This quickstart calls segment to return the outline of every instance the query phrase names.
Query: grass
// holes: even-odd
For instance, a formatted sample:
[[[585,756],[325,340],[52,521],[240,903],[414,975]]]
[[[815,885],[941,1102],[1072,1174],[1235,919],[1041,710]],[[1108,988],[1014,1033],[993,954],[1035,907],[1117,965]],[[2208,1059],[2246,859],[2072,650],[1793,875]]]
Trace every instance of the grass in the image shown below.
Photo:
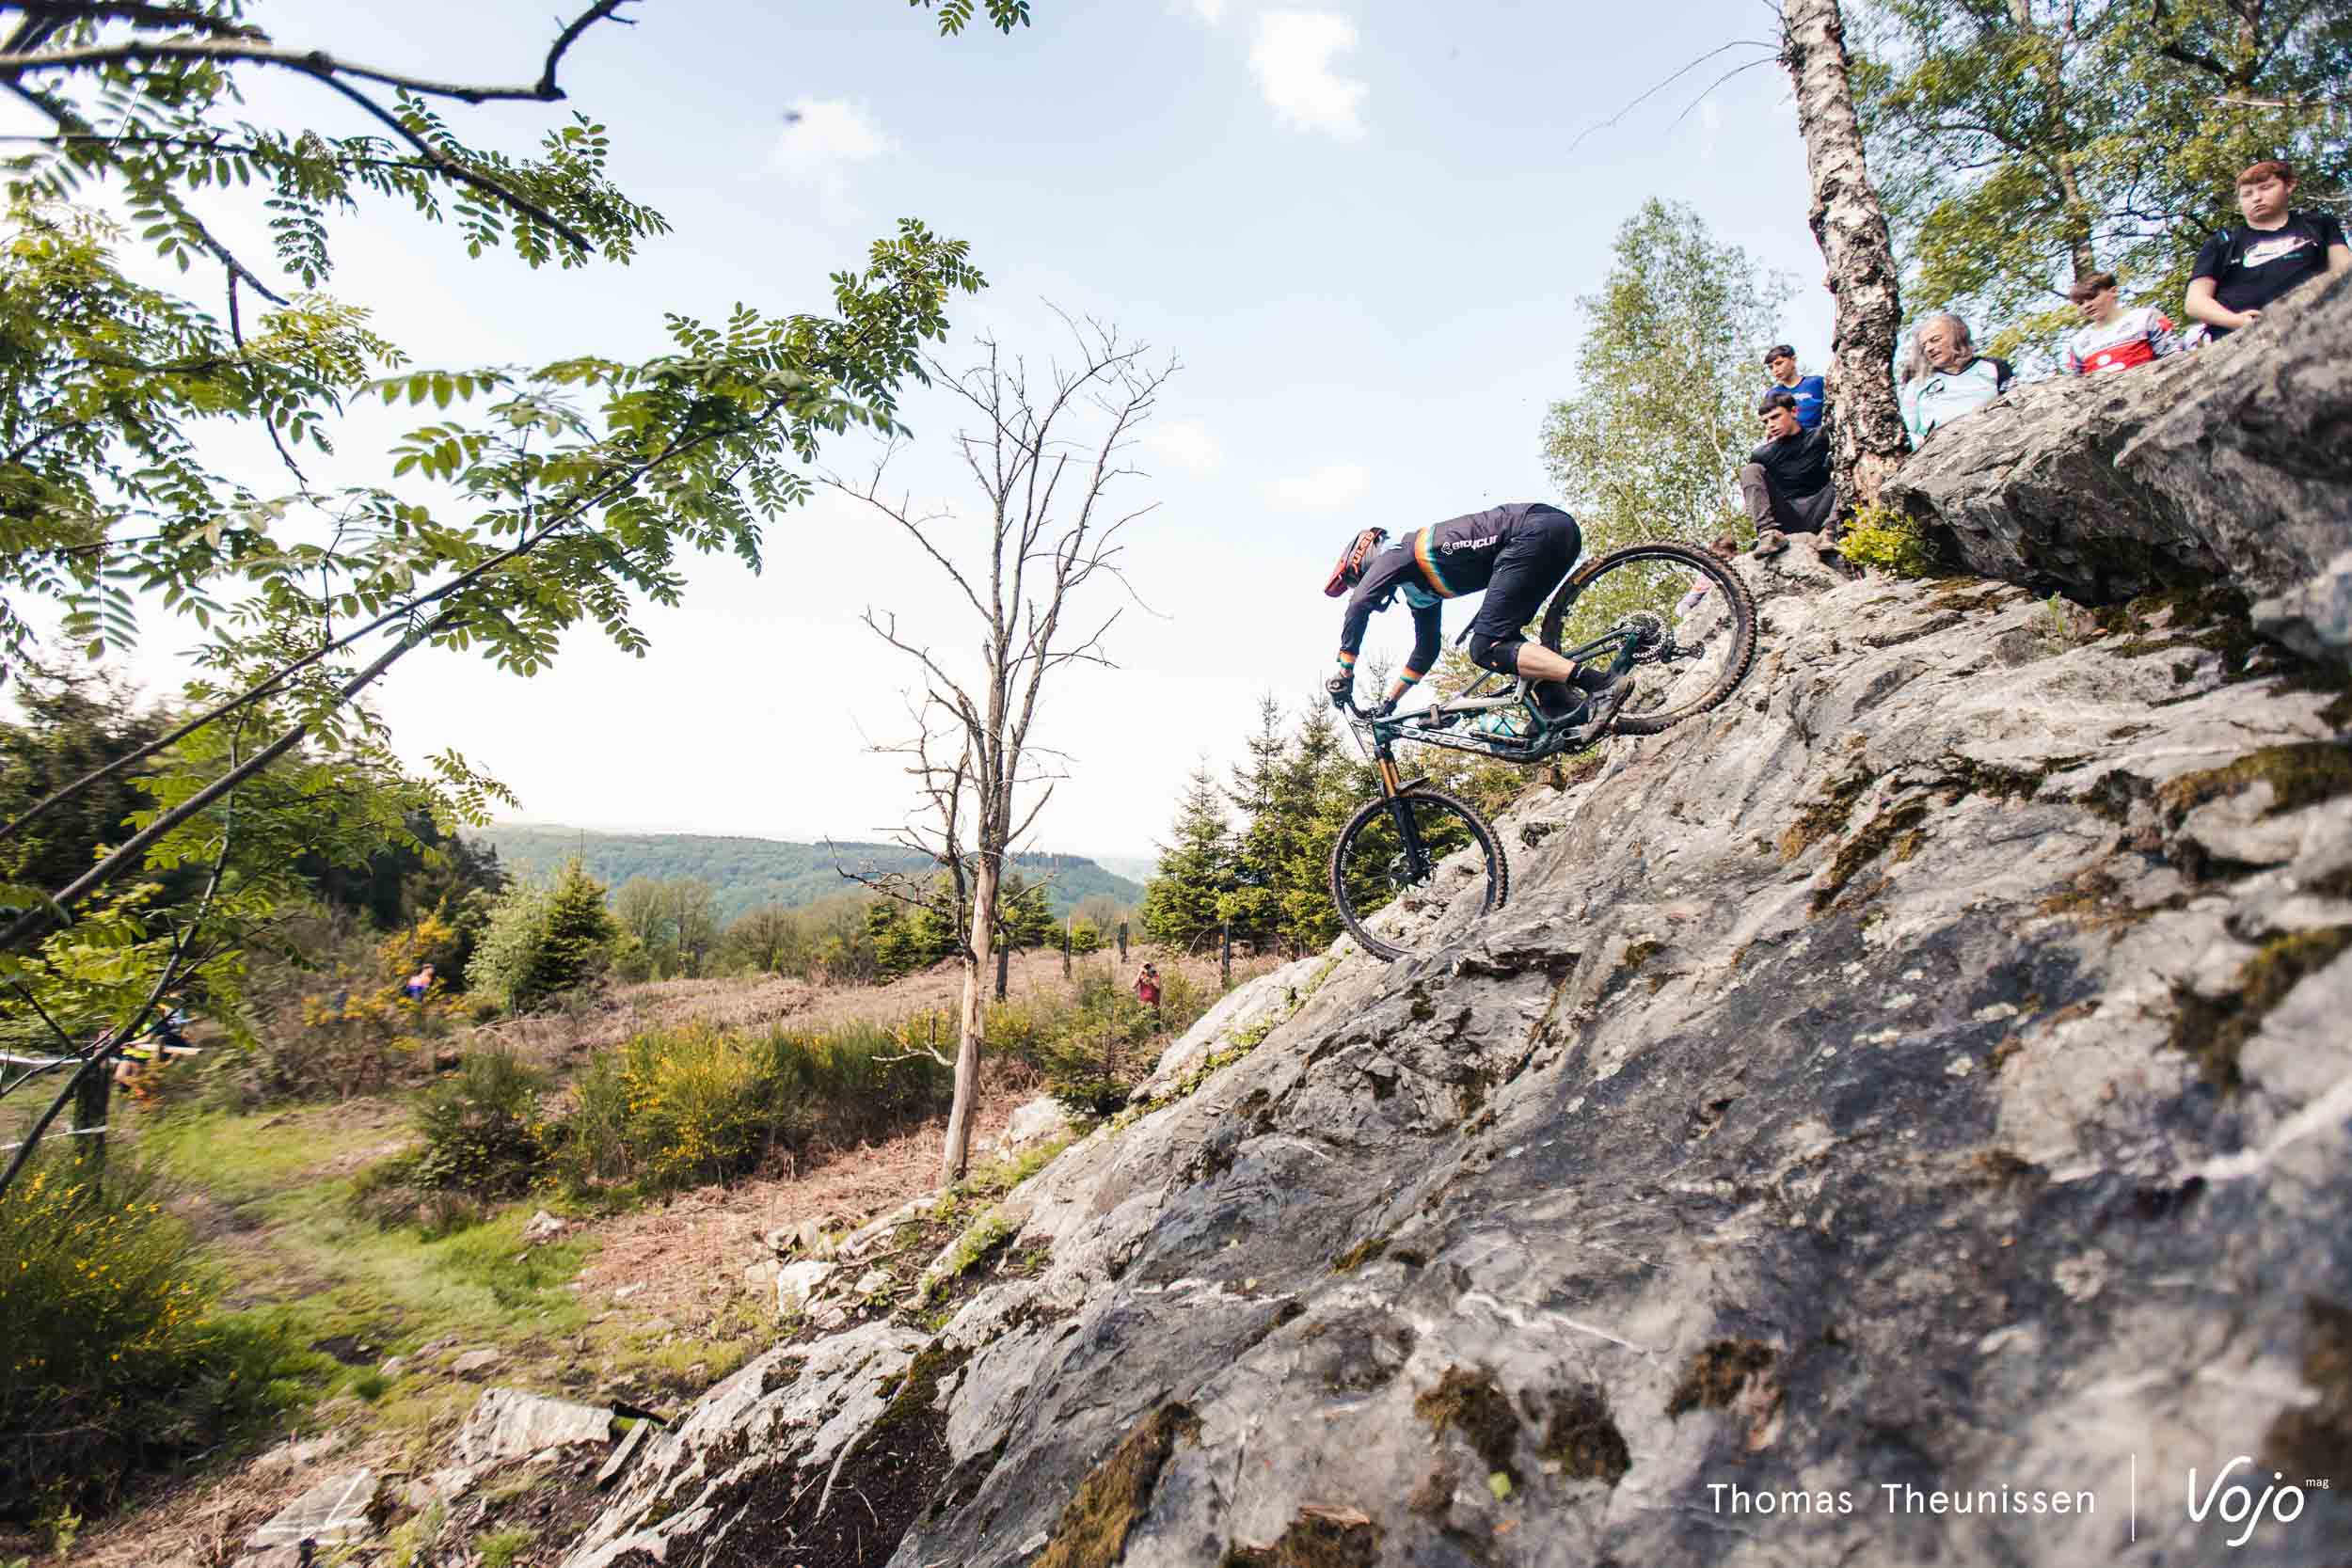
[[[765,1320],[714,1323],[709,1338],[680,1336],[624,1315],[596,1324],[570,1286],[596,1245],[580,1235],[528,1248],[520,1238],[532,1200],[488,1211],[486,1219],[429,1238],[411,1227],[382,1227],[355,1209],[351,1198],[365,1179],[356,1156],[381,1148],[406,1124],[405,1096],[353,1117],[354,1105],[308,1107],[291,1112],[173,1117],[155,1124],[145,1147],[183,1180],[231,1212],[219,1242],[245,1291],[230,1323],[301,1346],[353,1339],[379,1357],[443,1339],[501,1351],[499,1381],[582,1393],[596,1386],[684,1397],[734,1370],[773,1335]],[[349,1419],[364,1429],[407,1434],[421,1457],[479,1399],[479,1386],[449,1379],[437,1364],[418,1364],[389,1380],[373,1364],[336,1369],[313,1392],[319,1419]]]

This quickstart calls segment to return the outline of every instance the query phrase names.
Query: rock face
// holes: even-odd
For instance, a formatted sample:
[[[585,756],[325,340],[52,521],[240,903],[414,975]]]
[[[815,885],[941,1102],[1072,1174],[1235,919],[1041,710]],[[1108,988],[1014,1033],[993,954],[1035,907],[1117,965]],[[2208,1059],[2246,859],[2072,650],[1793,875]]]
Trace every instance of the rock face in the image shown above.
[[[2304,289],[2218,345],[2129,372],[2027,385],[1938,433],[1897,472],[1883,497],[1945,534],[1971,570],[2096,604],[2225,576],[2257,598],[2299,592],[2352,546],[2352,277]],[[2337,655],[2352,655],[2352,641],[2329,632]]]
[[[1658,738],[1613,743],[1598,774],[1506,815],[1513,898],[1452,947],[1390,967],[1351,953],[1266,980],[1192,1042],[1194,1068],[1139,1114],[1097,1129],[1004,1201],[1024,1247],[1051,1246],[1041,1275],[991,1284],[937,1330],[912,1314],[755,1359],[646,1447],[565,1567],[866,1562],[979,1568],[1302,1564],[2155,1564],[2233,1560],[2330,1568],[2352,1555],[2352,768],[2344,701],[2298,669],[2234,674],[2204,628],[2166,619],[2108,631],[2006,585],[1843,583],[1798,546],[1761,575],[1766,651],[1734,704]],[[2246,1523],[2275,1469],[2296,1497]],[[1245,1014],[1257,1038],[1207,1052]]]

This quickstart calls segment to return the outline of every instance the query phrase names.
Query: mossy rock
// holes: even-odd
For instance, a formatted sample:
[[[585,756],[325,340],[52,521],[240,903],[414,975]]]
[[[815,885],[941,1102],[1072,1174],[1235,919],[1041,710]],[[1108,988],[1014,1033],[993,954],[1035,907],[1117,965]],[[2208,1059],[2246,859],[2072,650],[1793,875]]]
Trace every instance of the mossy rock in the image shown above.
[[[2178,1011],[2167,1044],[2198,1059],[2207,1082],[2229,1091],[2242,1083],[2237,1060],[2245,1043],[2258,1032],[2265,1016],[2284,1000],[2304,977],[2324,968],[2352,945],[2352,925],[2318,928],[2277,937],[2263,944],[2238,973],[2229,994],[2211,999],[2181,987],[2174,990]]]
[[[1085,1477],[1033,1568],[1110,1568],[1123,1558],[1128,1536],[1148,1509],[1160,1474],[1179,1439],[1197,1440],[1200,1426],[1195,1412],[1180,1402],[1158,1407],[1136,1424],[1105,1459]]]

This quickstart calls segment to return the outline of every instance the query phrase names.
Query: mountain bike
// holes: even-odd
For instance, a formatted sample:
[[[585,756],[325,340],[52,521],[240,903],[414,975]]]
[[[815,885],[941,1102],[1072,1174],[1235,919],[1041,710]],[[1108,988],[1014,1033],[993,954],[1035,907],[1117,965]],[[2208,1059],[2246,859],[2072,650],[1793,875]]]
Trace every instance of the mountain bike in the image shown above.
[[[1473,805],[1418,778],[1405,779],[1394,756],[1398,743],[1420,743],[1527,765],[1587,750],[1612,734],[1651,735],[1722,705],[1747,676],[1756,657],[1756,615],[1752,594],[1727,563],[1690,545],[1657,541],[1621,548],[1590,560],[1569,575],[1544,609],[1539,634],[1543,645],[1583,667],[1635,675],[1637,691],[1607,724],[1548,719],[1534,705],[1525,678],[1488,673],[1457,694],[1409,713],[1382,717],[1347,707],[1352,727],[1375,766],[1381,792],[1356,811],[1333,846],[1328,870],[1330,891],[1343,924],[1365,951],[1389,961],[1436,946],[1464,926],[1507,902],[1510,868],[1496,829]]]

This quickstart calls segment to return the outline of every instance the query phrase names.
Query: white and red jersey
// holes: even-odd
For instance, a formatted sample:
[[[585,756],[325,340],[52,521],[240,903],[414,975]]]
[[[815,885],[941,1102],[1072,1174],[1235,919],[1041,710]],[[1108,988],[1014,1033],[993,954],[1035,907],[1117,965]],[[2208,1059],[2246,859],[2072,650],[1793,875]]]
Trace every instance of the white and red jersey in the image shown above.
[[[2178,346],[2172,324],[2153,306],[2118,310],[2107,322],[2086,325],[2068,340],[2063,356],[2063,367],[2068,374],[2082,374],[2132,368],[2173,353]]]

